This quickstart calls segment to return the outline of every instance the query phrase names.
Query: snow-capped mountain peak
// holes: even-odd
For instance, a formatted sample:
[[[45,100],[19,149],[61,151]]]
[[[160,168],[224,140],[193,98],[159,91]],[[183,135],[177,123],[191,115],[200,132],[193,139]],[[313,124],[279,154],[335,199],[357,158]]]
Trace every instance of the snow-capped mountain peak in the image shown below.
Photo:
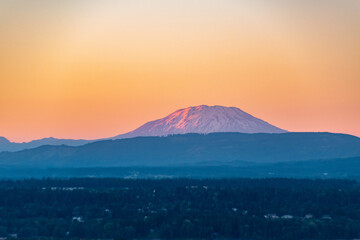
[[[215,132],[231,132],[254,133],[282,133],[286,132],[285,130],[278,128],[235,107],[213,106],[202,105],[180,109],[165,117],[145,124],[131,132],[114,137],[114,139],[141,136],[163,136],[175,134],[197,133],[201,133],[205,134]]]

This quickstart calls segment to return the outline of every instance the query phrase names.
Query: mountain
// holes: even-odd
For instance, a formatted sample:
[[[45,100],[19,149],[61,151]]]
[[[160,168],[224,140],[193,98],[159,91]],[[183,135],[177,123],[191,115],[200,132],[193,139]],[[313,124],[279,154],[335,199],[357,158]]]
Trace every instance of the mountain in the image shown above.
[[[163,118],[146,123],[140,127],[128,133],[115,136],[113,139],[127,138],[141,136],[164,136],[177,134],[196,133],[200,133],[205,134],[217,132],[230,132],[253,133],[284,133],[287,131],[274,126],[243,111],[235,107],[212,106],[201,105],[199,106],[190,107],[178,110]]]
[[[217,166],[225,165],[234,166],[245,166],[253,164],[257,164],[302,161],[314,159],[346,158],[360,156],[360,138],[344,134],[320,133],[295,133],[273,134],[260,133],[256,134],[232,133],[213,133],[209,134],[194,134],[174,135],[163,137],[140,137],[125,139],[101,141],[76,147],[64,146],[43,146],[36,148],[12,153],[8,152],[0,153],[0,167],[64,167],[68,168],[79,167],[111,167],[144,166]]]
[[[19,143],[11,142],[7,139],[3,137],[0,137],[0,152],[6,151],[15,152],[13,151],[18,151],[26,149],[30,149],[45,145],[59,145],[78,146],[83,145],[87,143],[94,142],[94,140],[82,140],[64,139],[60,139],[49,137],[51,138],[45,138],[28,142]]]
[[[164,118],[146,123],[133,131],[113,137],[108,139],[119,139],[136,137],[141,136],[164,136],[177,134],[196,133],[201,133],[206,134],[216,132],[230,132],[253,133],[282,133],[286,132],[285,130],[278,128],[239,109],[234,107],[213,106],[201,105],[202,106],[190,107],[178,110]],[[97,141],[106,140],[106,139],[86,140],[61,139],[51,138],[47,138],[36,140],[29,142],[19,143],[9,142],[6,138],[0,138],[0,152],[5,151],[9,151],[11,152],[34,148],[44,145],[57,145],[78,146]]]

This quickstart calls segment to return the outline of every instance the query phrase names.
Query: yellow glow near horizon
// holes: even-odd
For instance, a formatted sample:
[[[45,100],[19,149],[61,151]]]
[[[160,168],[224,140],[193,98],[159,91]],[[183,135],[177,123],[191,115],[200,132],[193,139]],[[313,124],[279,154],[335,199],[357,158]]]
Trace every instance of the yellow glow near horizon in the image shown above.
[[[237,1],[228,0],[162,1],[111,1],[40,1],[0,1],[0,135],[15,141],[24,141],[45,137],[93,139],[112,136],[129,131],[147,121],[162,117],[179,108],[203,104],[214,105],[235,106],[277,126],[292,131],[324,131],[348,133],[360,136],[360,1],[323,0],[315,1],[249,0]]]

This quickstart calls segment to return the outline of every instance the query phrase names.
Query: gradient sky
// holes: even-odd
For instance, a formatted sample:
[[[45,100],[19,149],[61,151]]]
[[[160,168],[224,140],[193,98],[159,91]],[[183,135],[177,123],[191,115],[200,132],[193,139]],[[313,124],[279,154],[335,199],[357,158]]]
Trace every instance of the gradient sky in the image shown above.
[[[148,121],[163,117],[180,108],[204,104],[213,105],[235,106],[274,125],[290,131],[326,131],[347,133],[360,136],[360,0],[348,0],[289,1],[281,0],[186,0],[140,1],[80,0],[34,1],[0,0],[0,136],[19,142],[46,137],[91,139],[112,136],[129,131]]]

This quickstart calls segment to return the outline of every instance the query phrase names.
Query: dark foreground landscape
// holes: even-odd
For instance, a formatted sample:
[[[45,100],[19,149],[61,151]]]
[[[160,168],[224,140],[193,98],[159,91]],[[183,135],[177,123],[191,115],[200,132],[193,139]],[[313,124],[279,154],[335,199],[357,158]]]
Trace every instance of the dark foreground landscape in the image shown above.
[[[356,181],[344,180],[260,179],[204,179],[200,180],[190,179],[166,179],[158,180],[102,178],[76,178],[78,179],[6,180],[0,181],[0,238],[49,239],[152,239],[157,238],[164,239],[173,238],[186,239],[190,238],[217,239],[351,239],[360,238],[360,183]]]

